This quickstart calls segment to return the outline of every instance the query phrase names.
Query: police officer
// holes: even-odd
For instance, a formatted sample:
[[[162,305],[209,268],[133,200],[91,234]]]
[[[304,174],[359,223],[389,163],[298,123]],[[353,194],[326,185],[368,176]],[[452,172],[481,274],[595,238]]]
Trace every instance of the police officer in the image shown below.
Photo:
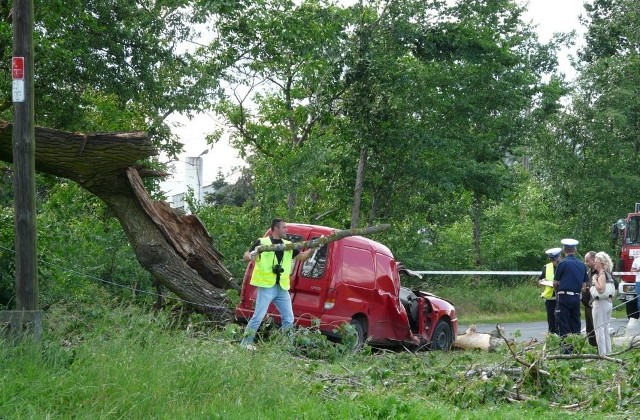
[[[564,337],[570,334],[579,334],[581,327],[580,313],[581,297],[581,293],[589,280],[585,264],[580,260],[576,256],[578,241],[570,238],[566,238],[561,241],[565,258],[558,264],[555,275],[554,284],[556,291],[556,302],[557,306],[556,315],[556,320],[559,336]],[[573,348],[563,346],[565,353],[571,353]]]
[[[556,268],[559,263],[562,249],[560,247],[548,249],[545,253],[549,259],[551,261],[543,266],[542,272],[539,278],[539,284],[543,285],[544,287],[541,297],[545,299],[545,307],[547,315],[548,331],[551,334],[558,334],[556,323],[556,317],[555,313],[556,305],[556,297],[553,285],[554,277]]]

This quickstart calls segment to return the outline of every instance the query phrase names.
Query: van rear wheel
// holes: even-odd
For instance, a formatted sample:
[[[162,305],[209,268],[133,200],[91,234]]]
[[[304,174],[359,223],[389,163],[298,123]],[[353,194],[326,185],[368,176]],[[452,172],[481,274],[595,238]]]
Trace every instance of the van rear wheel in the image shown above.
[[[444,320],[440,320],[437,324],[433,334],[431,343],[430,344],[430,349],[432,350],[449,351],[451,347],[452,341],[452,332],[451,327],[448,322]]]
[[[361,351],[364,346],[366,339],[366,330],[362,320],[353,318],[350,323],[354,327],[356,334],[357,339],[353,347],[353,351]]]

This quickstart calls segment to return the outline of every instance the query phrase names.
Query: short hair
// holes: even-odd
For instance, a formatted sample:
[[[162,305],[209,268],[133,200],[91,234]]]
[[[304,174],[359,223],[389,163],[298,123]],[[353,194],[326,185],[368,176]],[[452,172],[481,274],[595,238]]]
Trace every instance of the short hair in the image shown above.
[[[611,272],[613,268],[613,264],[611,259],[609,255],[607,253],[603,252],[597,252],[595,256],[595,260],[600,261],[603,265],[605,271],[610,272]]]
[[[281,218],[274,218],[271,223],[271,230],[273,230],[277,227],[278,227],[280,223],[284,222],[285,220]]]
[[[585,260],[588,257],[595,258],[596,254],[597,254],[596,251],[590,251],[585,254]]]

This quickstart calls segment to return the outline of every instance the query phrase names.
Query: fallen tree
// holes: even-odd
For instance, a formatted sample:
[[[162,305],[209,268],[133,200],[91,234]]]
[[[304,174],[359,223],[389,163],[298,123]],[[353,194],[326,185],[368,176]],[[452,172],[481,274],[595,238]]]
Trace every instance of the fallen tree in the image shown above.
[[[226,289],[241,289],[222,262],[223,256],[214,248],[212,239],[197,216],[177,214],[166,202],[154,200],[150,197],[142,182],[144,177],[161,177],[169,174],[152,170],[140,163],[144,159],[157,155],[157,151],[146,134],[142,132],[110,133],[75,133],[35,127],[35,167],[38,171],[74,181],[103,201],[118,219],[130,242],[138,261],[147,270],[163,285],[192,306],[194,310],[211,315],[216,321],[227,322],[231,320],[233,313],[228,301]],[[12,124],[0,120],[0,160],[12,163]]]

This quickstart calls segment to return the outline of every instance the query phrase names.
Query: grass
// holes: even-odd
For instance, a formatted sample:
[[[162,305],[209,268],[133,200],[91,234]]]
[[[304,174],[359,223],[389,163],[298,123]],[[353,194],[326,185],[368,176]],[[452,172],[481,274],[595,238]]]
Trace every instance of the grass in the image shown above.
[[[506,349],[495,353],[473,352],[374,352],[370,349],[359,354],[343,351],[320,336],[307,335],[305,343],[322,350],[313,354],[295,345],[299,331],[292,337],[272,333],[267,341],[259,342],[257,352],[246,351],[237,344],[239,329],[233,324],[222,330],[212,329],[204,318],[197,316],[177,321],[169,312],[151,313],[134,306],[106,302],[56,304],[47,310],[44,337],[39,343],[25,341],[17,346],[0,343],[0,417],[4,419],[58,418],[101,419],[121,418],[196,419],[268,419],[285,418],[308,419],[413,419],[558,418],[570,418],[573,412],[550,406],[550,400],[562,404],[592,399],[593,385],[584,379],[589,373],[575,364],[558,372],[551,365],[545,368],[555,374],[557,383],[535,384],[526,379],[520,384],[533,398],[525,403],[508,403],[506,397],[518,381],[503,374],[483,379],[468,373],[483,366],[514,366]],[[596,397],[581,413],[597,418],[597,411],[604,410],[608,415],[626,413],[629,407],[637,409],[638,372],[630,372],[634,382],[612,370],[596,374],[603,382],[617,374],[622,380],[621,394],[628,396],[625,405],[617,407],[614,394]],[[577,382],[572,377],[578,368],[583,380]],[[637,355],[630,365],[639,366]],[[612,369],[608,364],[601,369]]]

